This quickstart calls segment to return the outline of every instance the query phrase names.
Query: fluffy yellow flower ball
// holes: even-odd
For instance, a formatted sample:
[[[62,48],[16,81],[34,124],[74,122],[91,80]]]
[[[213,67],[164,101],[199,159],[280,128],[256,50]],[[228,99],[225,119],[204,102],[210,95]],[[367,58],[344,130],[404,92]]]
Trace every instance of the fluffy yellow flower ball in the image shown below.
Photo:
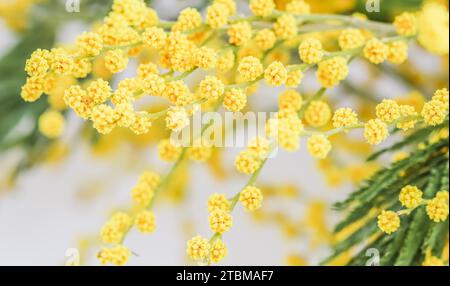
[[[340,108],[335,111],[335,112],[333,116],[333,126],[336,128],[341,128],[350,127],[357,124],[358,122],[358,117],[356,113],[350,108]]]
[[[396,101],[388,99],[383,99],[383,101],[376,106],[376,115],[377,117],[385,122],[390,123],[399,118],[400,116],[400,107]]]
[[[448,218],[449,212],[449,206],[448,201],[441,197],[435,197],[427,203],[426,210],[428,217],[433,221],[437,223],[440,222],[444,221]]]
[[[409,185],[402,188],[399,196],[399,200],[404,207],[409,208],[415,208],[421,204],[422,200],[422,195],[423,195],[422,191],[415,186],[414,186]]]
[[[198,49],[197,49],[194,55],[194,59],[195,65],[203,69],[211,69],[216,67],[217,65],[217,55],[213,48],[206,47],[202,47]]]
[[[189,159],[200,162],[204,162],[211,158],[212,152],[212,147],[206,144],[202,143],[195,143],[193,146],[188,149],[187,154],[189,158]]]
[[[299,15],[305,14],[309,14],[311,9],[310,10],[310,5],[303,0],[293,0],[286,4],[286,11],[292,13]]]
[[[286,82],[287,76],[287,71],[283,64],[282,63],[278,61],[274,61],[265,69],[264,74],[265,81],[270,85],[273,86],[278,86],[282,85]]]
[[[189,125],[190,122],[188,113],[187,112],[183,107],[172,107],[167,111],[166,120],[166,124],[167,128],[175,132],[180,131],[185,127]]]
[[[242,190],[239,196],[239,200],[242,205],[248,210],[250,211],[254,211],[260,208],[262,204],[263,198],[263,196],[261,190],[253,186],[248,186]]]
[[[150,211],[146,210],[139,212],[136,216],[135,221],[135,225],[139,232],[144,233],[151,233],[155,231],[156,227],[156,221],[154,213]]]
[[[395,41],[387,45],[389,50],[388,52],[387,59],[388,61],[394,64],[401,64],[407,60],[408,56],[408,46],[406,42],[402,41]]]
[[[49,65],[48,60],[50,52],[47,50],[37,49],[39,50],[34,51],[30,57],[26,62],[25,66],[25,70],[30,77],[37,76],[44,76],[48,70],[49,69]]]
[[[81,55],[81,56],[92,57],[99,55],[103,47],[103,41],[100,35],[96,33],[90,32],[85,32],[76,38],[76,45],[78,50]]]
[[[377,145],[379,144],[388,137],[389,133],[387,125],[381,120],[379,119],[373,119],[368,121],[365,125],[364,130],[364,136],[369,143],[369,144],[373,145]]]
[[[277,37],[284,40],[289,39],[297,35],[298,30],[296,18],[292,15],[286,14],[281,15],[283,16],[278,17],[276,21],[273,26],[273,29]]]
[[[370,61],[370,62],[375,64],[379,64],[385,61],[387,58],[389,50],[388,46],[386,45],[378,39],[376,38],[371,38],[366,44],[364,48],[363,53],[364,57]]]
[[[165,161],[173,161],[177,160],[179,156],[180,156],[182,151],[182,147],[181,146],[177,146],[171,143],[169,139],[164,139],[163,141],[162,139],[158,145],[158,150],[160,158]]]
[[[240,61],[238,67],[238,71],[239,73],[245,81],[252,81],[259,77],[264,71],[263,66],[258,58],[251,56],[247,56]]]
[[[302,71],[300,69],[296,69],[296,70],[289,71],[286,80],[286,84],[285,82],[286,87],[295,88],[300,84],[302,79],[304,75]]]
[[[442,4],[435,2],[431,2],[425,4],[417,19],[418,35],[418,42],[426,49],[430,52],[439,55],[444,55],[449,53],[449,13],[447,8]]]
[[[345,58],[337,56],[339,57],[334,57],[323,61],[318,64],[318,68],[316,74],[318,80],[323,87],[327,88],[331,88],[339,84],[340,81],[345,79],[349,72],[347,62]]]
[[[307,148],[310,153],[316,158],[321,159],[325,159],[328,155],[332,148],[331,144],[327,138],[323,135],[319,134],[318,135],[314,135],[309,138],[307,142]]]
[[[238,171],[244,174],[251,174],[258,170],[261,164],[260,159],[257,153],[253,151],[245,150],[239,153],[235,160],[235,166]]]
[[[219,263],[221,261],[226,257],[227,253],[227,249],[226,245],[221,241],[223,240],[216,240],[212,245],[210,251],[210,258],[211,262],[215,263]]]
[[[159,50],[163,48],[166,42],[167,36],[166,32],[161,28],[155,27],[150,27],[145,30],[142,36],[143,43],[154,49]]]
[[[426,124],[433,126],[439,125],[440,124],[445,120],[446,114],[446,110],[448,107],[444,105],[441,101],[436,100],[432,100],[426,103],[425,103],[422,109],[421,114]]]
[[[119,243],[121,240],[123,236],[124,232],[120,229],[120,225],[117,222],[113,221],[108,221],[108,222],[104,224],[101,230],[100,235],[101,239],[103,243],[114,244]]]
[[[154,188],[150,187],[149,185],[142,182],[140,182],[134,186],[132,190],[131,195],[133,202],[137,204],[139,206],[145,207],[149,205],[154,196]]]
[[[249,2],[250,9],[254,15],[259,16],[265,17],[270,15],[275,8],[275,4],[273,0],[250,0],[250,4]]]
[[[247,22],[243,21],[245,22],[239,22],[230,26],[228,29],[227,33],[229,38],[229,43],[233,45],[240,46],[244,45],[244,44],[248,43],[252,36],[252,29],[251,25]]]
[[[292,109],[296,111],[297,111],[301,108],[303,101],[303,99],[299,92],[295,90],[287,90],[280,94],[278,101],[279,109]]]
[[[270,149],[270,144],[269,140],[263,137],[259,136],[250,140],[250,141],[247,146],[248,150],[255,152],[258,157],[262,159],[266,158],[268,156]]]
[[[60,137],[64,130],[65,123],[64,118],[59,112],[55,111],[47,111],[40,116],[38,124],[39,130],[43,135],[49,138],[55,138]]]
[[[190,239],[187,243],[186,252],[189,257],[193,260],[201,260],[207,258],[209,254],[210,247],[208,239],[202,237],[198,235]]]
[[[218,210],[229,211],[230,207],[230,202],[224,194],[219,194],[215,193],[209,197],[207,204],[208,208],[208,212],[210,213],[216,210]]]
[[[225,4],[219,3],[216,2],[207,8],[206,17],[206,23],[210,25],[211,27],[215,29],[220,28],[226,25],[228,21],[229,14],[229,10]]]
[[[417,20],[415,15],[411,13],[407,12],[403,12],[403,13],[395,17],[394,22],[393,24],[396,30],[399,35],[408,36],[412,36],[416,34],[417,32]]]
[[[341,49],[345,51],[346,50],[350,50],[358,48],[364,45],[365,41],[365,39],[363,35],[359,29],[350,28],[341,32],[338,38],[338,42]]]
[[[191,30],[200,26],[202,22],[202,19],[200,14],[198,10],[197,9],[188,7],[188,8],[183,9],[180,13],[175,24],[173,25],[172,30],[175,31],[182,31],[182,32],[186,31]]]
[[[128,63],[128,57],[123,50],[118,49],[116,50],[108,51],[105,56],[104,61],[105,59],[105,67],[112,73],[118,73],[122,71],[127,67]]]
[[[93,123],[93,126],[99,133],[104,134],[108,134],[113,130],[116,125],[115,118],[115,114],[113,109],[109,106],[105,104],[101,104],[96,106],[92,109],[91,119]]]
[[[447,112],[449,108],[449,92],[447,88],[444,88],[436,90],[432,98],[432,100],[435,100],[440,102],[443,103],[446,108]]]
[[[312,64],[317,63],[322,59],[324,52],[322,47],[322,43],[317,39],[313,38],[310,38],[303,41],[302,41],[298,48],[298,50],[299,56],[302,61],[307,64]]]
[[[131,253],[129,249],[121,245],[118,245],[112,248],[105,248],[100,251],[97,255],[97,257],[102,265],[107,265],[105,264],[111,263],[117,266],[121,266],[125,265],[128,261],[130,256],[131,256]]]
[[[241,110],[246,106],[247,102],[247,96],[244,91],[244,90],[240,89],[236,89],[234,88],[225,92],[224,98],[223,100],[223,104],[226,109],[233,112],[237,112]]]
[[[316,100],[316,101],[311,102],[307,108],[306,108],[304,116],[305,119],[308,124],[314,127],[319,127],[323,126],[328,123],[331,117],[331,110],[329,106],[326,102],[320,100]]]
[[[388,234],[391,234],[397,231],[400,226],[400,218],[398,214],[392,211],[387,211],[383,210],[381,214],[378,217],[378,227],[384,232]]]
[[[259,31],[258,32],[255,37],[255,42],[258,47],[263,50],[267,50],[271,48],[275,45],[276,41],[276,36],[274,32],[272,30],[268,29],[263,29]]]
[[[219,233],[221,234],[229,230],[232,226],[233,222],[231,214],[227,211],[221,210],[215,209],[217,210],[212,211],[209,217],[208,218],[210,229],[215,233]]]
[[[214,76],[207,76],[202,80],[199,85],[199,91],[202,98],[209,99],[215,99],[220,97],[224,93],[225,87],[225,86],[221,80]]]

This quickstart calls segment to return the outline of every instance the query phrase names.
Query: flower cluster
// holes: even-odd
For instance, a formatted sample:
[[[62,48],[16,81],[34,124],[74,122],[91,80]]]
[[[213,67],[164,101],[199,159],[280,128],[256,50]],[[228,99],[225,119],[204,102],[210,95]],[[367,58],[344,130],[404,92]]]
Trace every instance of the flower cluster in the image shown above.
[[[446,190],[437,192],[434,198],[430,199],[425,199],[422,197],[423,193],[417,186],[407,185],[401,189],[399,197],[400,202],[406,209],[395,212],[390,210],[386,211],[384,209],[378,217],[378,226],[384,233],[391,234],[397,231],[401,227],[400,218],[401,215],[407,215],[417,208],[424,205],[426,210],[427,215],[431,221],[438,223],[448,219],[449,211],[449,194]]]
[[[214,194],[208,199],[209,227],[214,234],[210,240],[197,235],[187,242],[186,254],[193,260],[207,264],[220,262],[227,254],[227,248],[222,240],[223,234],[230,230],[233,224],[232,211],[239,202],[248,211],[260,210],[263,200],[262,191],[255,186],[257,178],[273,149],[278,146],[287,151],[299,150],[301,137],[307,137],[306,149],[325,166],[338,134],[355,129],[363,129],[363,136],[370,145],[379,145],[390,135],[390,127],[407,131],[420,124],[435,126],[442,124],[448,116],[449,94],[446,88],[437,90],[431,100],[424,103],[421,108],[392,99],[385,99],[376,105],[373,115],[365,116],[348,107],[334,108],[334,101],[323,98],[326,90],[337,86],[348,77],[350,70],[349,63],[356,58],[363,58],[372,66],[386,62],[401,64],[408,59],[408,42],[415,39],[430,52],[438,54],[448,54],[448,12],[444,6],[434,3],[426,4],[419,13],[404,13],[397,16],[392,24],[381,25],[352,16],[314,15],[305,0],[293,0],[283,6],[272,0],[249,0],[249,9],[255,17],[240,17],[234,0],[213,0],[203,11],[190,7],[183,9],[175,21],[161,21],[156,11],[146,5],[143,0],[114,0],[111,12],[92,31],[81,33],[71,47],[36,50],[26,62],[25,68],[28,78],[21,91],[21,96],[25,102],[35,102],[47,93],[51,108],[40,116],[38,126],[41,133],[50,138],[61,137],[65,129],[63,110],[68,109],[82,119],[90,122],[98,133],[106,135],[118,128],[128,129],[138,135],[149,133],[152,127],[160,123],[170,132],[179,132],[188,127],[197,104],[212,110],[222,107],[232,112],[238,112],[248,108],[248,97],[264,82],[268,88],[277,87],[283,89],[278,97],[278,112],[265,123],[265,135],[254,138],[235,158],[234,164],[237,172],[250,176],[248,183],[231,199],[222,194]],[[213,155],[213,146],[201,140],[186,148],[177,145],[165,137],[156,144],[161,161],[174,162],[172,170],[163,178],[152,172],[145,172],[130,192],[134,206],[132,211],[115,213],[101,229],[102,243],[113,245],[98,252],[98,260],[103,264],[123,265],[132,253],[122,244],[132,225],[141,233],[150,233],[156,230],[156,220],[152,208],[157,194],[162,190],[185,158],[200,162],[208,161]],[[396,212],[385,209],[378,217],[378,227],[387,234],[393,233],[401,226],[400,216],[424,205],[429,218],[437,223],[448,218],[448,192],[439,192],[433,199],[424,199],[421,190],[414,186],[406,186],[400,191],[399,202],[407,209]],[[315,95],[305,97],[296,90],[309,69],[315,69],[316,82],[322,87]],[[138,101],[144,97],[152,97],[164,101],[165,105],[157,111],[138,110]],[[335,33],[300,33],[301,28],[310,29],[310,23],[324,23],[339,31]],[[138,62],[133,76],[112,84],[112,76],[131,69],[131,62]],[[201,77],[196,85],[187,82],[187,77],[200,70]]]

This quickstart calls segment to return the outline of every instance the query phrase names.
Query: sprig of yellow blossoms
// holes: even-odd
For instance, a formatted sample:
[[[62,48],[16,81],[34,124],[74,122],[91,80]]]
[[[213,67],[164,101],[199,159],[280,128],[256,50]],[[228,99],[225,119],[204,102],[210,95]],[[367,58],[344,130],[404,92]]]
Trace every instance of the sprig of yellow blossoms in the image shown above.
[[[321,98],[327,89],[337,86],[349,73],[348,63],[359,55],[376,65],[386,61],[401,65],[408,57],[408,40],[415,39],[430,51],[437,54],[448,53],[448,13],[445,7],[437,4],[426,5],[418,15],[406,13],[399,15],[392,25],[374,22],[351,16],[310,14],[309,6],[302,0],[291,1],[284,11],[276,10],[273,0],[250,0],[249,6],[254,16],[240,18],[236,14],[236,3],[232,0],[215,0],[207,7],[204,20],[199,10],[192,8],[183,9],[175,22],[160,21],[156,11],[146,6],[142,0],[114,0],[112,10],[101,24],[77,37],[74,47],[35,51],[27,61],[25,70],[29,76],[20,96],[27,102],[37,101],[44,93],[51,94],[60,80],[67,77],[78,79],[83,85],[72,84],[64,90],[63,102],[81,118],[88,120],[99,133],[107,134],[117,127],[128,128],[136,134],[148,133],[154,120],[164,117],[167,129],[178,131],[189,125],[194,104],[222,106],[235,113],[246,107],[248,95],[256,91],[256,85],[262,81],[271,86],[284,86],[291,88],[279,95],[279,112],[265,124],[267,137],[257,137],[236,157],[235,166],[239,172],[251,176],[245,187],[229,200],[224,194],[214,194],[208,199],[209,225],[214,234],[210,240],[197,236],[187,242],[187,254],[192,259],[207,264],[220,262],[228,252],[221,235],[232,227],[232,212],[239,202],[250,212],[260,208],[263,200],[262,192],[254,185],[272,150],[278,146],[288,151],[298,150],[300,137],[308,137],[307,148],[314,157],[324,160],[332,149],[329,136],[364,127],[364,135],[369,144],[378,145],[389,136],[389,125],[405,130],[412,129],[420,120],[429,125],[441,124],[448,115],[448,89],[439,90],[420,112],[407,105],[401,105],[387,98],[376,107],[377,117],[365,123],[360,122],[356,113],[349,108],[340,108],[333,113],[329,105]],[[152,233],[156,228],[155,216],[151,210],[156,196],[165,186],[185,157],[199,161],[208,160],[212,147],[203,141],[196,147],[184,148],[173,145],[167,138],[158,144],[160,159],[175,162],[171,170],[163,179],[153,172],[144,173],[132,191],[132,199],[138,210],[130,214],[124,212],[116,213],[101,229],[102,242],[114,246],[100,250],[98,257],[102,264],[124,265],[128,260],[132,252],[122,244],[133,224],[141,233]],[[130,59],[139,55],[146,50],[156,51],[160,63],[147,62],[139,64],[135,77],[122,80],[114,91],[103,78],[91,78],[95,64],[100,60],[109,73],[116,74],[126,70]],[[40,117],[39,126],[41,133],[51,138],[58,138],[64,130],[64,118],[55,110],[49,110]],[[325,24],[327,29],[341,30],[338,37],[339,51],[325,51],[319,38],[305,34],[314,31],[315,23]],[[314,96],[305,101],[296,89],[300,84],[305,71],[315,67],[317,80],[322,87]],[[170,107],[155,113],[136,110],[134,103],[145,95],[164,98],[170,103]],[[297,43],[298,63],[284,65],[281,61],[270,59],[270,53],[277,49],[292,49],[292,43]],[[209,72],[194,91],[183,80],[199,68]],[[220,49],[212,48],[211,41],[225,37],[229,43]],[[306,129],[304,125],[316,129],[325,126],[331,119],[334,129],[324,132]]]

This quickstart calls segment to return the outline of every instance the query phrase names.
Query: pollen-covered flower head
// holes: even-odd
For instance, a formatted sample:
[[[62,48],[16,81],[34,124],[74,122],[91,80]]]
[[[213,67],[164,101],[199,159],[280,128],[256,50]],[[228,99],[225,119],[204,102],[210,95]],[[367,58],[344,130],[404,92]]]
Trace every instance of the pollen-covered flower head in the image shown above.
[[[269,16],[275,8],[275,4],[273,0],[250,0],[250,5],[249,3],[250,9],[254,15],[264,17]]]
[[[235,160],[235,166],[238,171],[245,174],[251,174],[255,172],[260,167],[261,163],[260,158],[256,152],[251,150],[244,150],[239,153]]]
[[[263,66],[258,58],[251,56],[247,56],[240,60],[238,68],[239,73],[245,81],[252,81],[259,77],[264,71]]]
[[[441,124],[445,119],[445,118],[447,111],[448,106],[446,106],[440,101],[436,100],[432,100],[426,103],[425,103],[422,109],[421,114],[426,124],[433,126],[435,126]]]
[[[63,132],[64,132],[65,122],[63,115],[60,113],[56,111],[46,111],[46,112],[42,114],[39,118],[38,127],[39,127],[39,131],[45,136],[49,138],[55,138],[60,137]]]
[[[400,218],[398,214],[392,211],[387,211],[383,210],[381,214],[378,217],[378,226],[381,230],[387,234],[391,234],[397,231],[400,226]]]
[[[220,28],[226,25],[228,21],[229,14],[230,12],[226,5],[222,3],[216,2],[207,8],[206,13],[206,23],[215,29]]]
[[[216,99],[220,97],[224,93],[225,87],[225,86],[221,80],[214,76],[206,76],[205,79],[200,82],[199,89],[200,94],[202,98],[209,99]]]
[[[226,256],[228,251],[226,245],[221,241],[223,240],[217,239],[211,246],[210,253],[210,257],[211,262],[216,263],[218,263],[223,260]]]
[[[427,2],[423,7],[422,11],[419,14],[417,21],[417,26],[418,42],[431,53],[439,55],[444,55],[449,53],[449,12],[446,6],[437,2]]]
[[[352,28],[348,28],[350,29],[343,30],[339,36],[338,41],[340,48],[345,51],[346,50],[350,50],[358,48],[364,45],[365,39],[363,35],[359,29]]]
[[[190,124],[189,116],[185,108],[181,107],[172,107],[167,111],[166,120],[166,124],[167,128],[171,130],[176,132],[179,131],[185,127]]]
[[[300,15],[305,14],[309,14],[311,9],[309,4],[306,1],[302,0],[293,0],[286,4],[286,10],[287,12],[296,14]]]
[[[265,69],[264,74],[265,81],[270,85],[273,86],[278,86],[282,85],[286,82],[287,78],[287,71],[283,64],[282,63],[278,61],[274,61]]]
[[[159,142],[158,147],[158,152],[161,159],[165,161],[174,161],[178,159],[181,154],[182,150],[182,147],[172,143],[170,139],[164,139]]]
[[[250,211],[254,211],[260,208],[262,204],[263,198],[263,197],[262,193],[260,189],[253,186],[248,186],[242,190],[239,196],[239,200],[242,205],[248,210]]]
[[[244,90],[240,89],[233,88],[226,91],[224,96],[223,103],[224,107],[228,110],[233,112],[237,112],[241,110],[246,107],[247,101],[247,96]]]
[[[144,233],[151,233],[155,231],[156,227],[156,221],[154,213],[152,211],[144,210],[137,213],[135,220],[135,225],[139,232]]]
[[[198,10],[194,8],[189,7],[182,10],[179,15],[176,22],[175,23],[172,28],[173,31],[182,31],[182,32],[186,31],[191,30],[200,26],[202,22],[202,19],[200,14]]]
[[[389,50],[388,46],[378,39],[377,38],[373,38],[366,42],[363,52],[364,57],[372,63],[377,64],[384,62],[387,58],[389,51]]]
[[[390,123],[399,118],[400,116],[400,107],[396,101],[395,100],[387,99],[383,99],[383,101],[376,106],[376,115],[377,117],[385,122]]]
[[[273,26],[273,29],[275,33],[278,38],[284,40],[289,39],[296,36],[298,31],[298,28],[296,19],[293,15],[287,14],[282,14],[284,15],[279,16]]]
[[[409,12],[403,12],[403,13],[395,17],[394,22],[393,24],[396,30],[399,35],[408,36],[412,36],[416,34],[417,32],[417,20],[415,15]]]
[[[252,29],[251,25],[247,22],[243,21],[244,22],[239,22],[230,26],[228,29],[227,33],[229,38],[229,43],[237,46],[241,46],[247,43],[248,43],[252,36]]]
[[[263,50],[267,50],[271,48],[275,45],[276,41],[276,37],[274,32],[272,30],[268,29],[263,29],[259,30],[255,37],[255,42],[258,47]]]
[[[387,125],[382,120],[378,119],[373,119],[368,121],[365,125],[364,130],[364,136],[370,145],[378,145],[388,137],[389,133]]]
[[[347,76],[349,72],[348,68],[347,61],[344,57],[336,56],[338,57],[333,57],[329,59],[322,61],[318,64],[318,68],[316,74],[318,80],[321,85],[326,88],[331,88],[339,84],[340,81],[344,80]]]
[[[350,127],[357,124],[358,122],[358,117],[356,113],[350,108],[340,108],[335,111],[335,112],[333,116],[333,126],[336,128],[341,128]]]
[[[409,185],[405,186],[401,190],[399,197],[401,204],[407,208],[414,208],[418,206],[422,201],[422,194],[423,194],[421,190],[415,186]]]
[[[308,139],[307,144],[307,148],[310,153],[316,158],[321,159],[325,159],[328,155],[332,148],[331,144],[327,138],[324,135],[320,134],[315,134],[317,135],[313,135]]]
[[[93,127],[100,133],[103,134],[107,134],[111,132],[116,125],[115,118],[115,114],[113,109],[109,106],[105,104],[101,104],[96,106],[92,109],[91,117],[90,117],[93,123]]]
[[[407,60],[408,56],[408,47],[406,42],[404,41],[395,41],[389,44],[388,45],[388,51],[387,60],[392,63],[395,64],[401,64]]]
[[[158,50],[164,47],[165,43],[166,43],[167,35],[165,31],[161,28],[155,27],[151,27],[146,29],[142,36],[143,42],[148,46],[154,49]]]
[[[210,213],[214,211],[219,209],[220,210],[229,211],[230,207],[230,202],[227,198],[225,194],[221,194],[215,193],[209,197],[207,204],[208,208],[208,212]]]
[[[436,197],[427,202],[426,210],[428,217],[433,221],[437,223],[440,222],[447,220],[449,213],[449,206],[448,199],[438,196],[436,196]]]
[[[215,233],[219,233],[221,234],[227,231],[232,227],[233,221],[231,214],[228,211],[217,209],[210,213],[210,215],[208,218],[210,229]]]
[[[317,101],[312,101],[306,109],[305,112],[304,117],[307,123],[312,126],[315,127],[319,127],[323,126],[328,123],[330,119],[332,114],[329,105],[325,102],[321,100],[315,100]]]
[[[76,45],[79,52],[81,56],[84,56],[91,57],[99,55],[103,47],[103,41],[100,35],[96,33],[92,32],[85,32],[76,38]]]
[[[285,91],[279,95],[278,102],[279,109],[292,109],[296,111],[297,111],[301,108],[303,101],[303,99],[299,92],[295,90],[287,90]]]
[[[202,260],[208,257],[210,250],[210,245],[208,239],[204,238],[200,236],[195,236],[187,242],[187,245],[186,252],[190,259],[195,260]]]
[[[318,62],[322,59],[324,52],[322,47],[322,43],[317,39],[313,38],[308,38],[300,43],[298,50],[299,56],[302,61],[307,64],[313,64]]]

